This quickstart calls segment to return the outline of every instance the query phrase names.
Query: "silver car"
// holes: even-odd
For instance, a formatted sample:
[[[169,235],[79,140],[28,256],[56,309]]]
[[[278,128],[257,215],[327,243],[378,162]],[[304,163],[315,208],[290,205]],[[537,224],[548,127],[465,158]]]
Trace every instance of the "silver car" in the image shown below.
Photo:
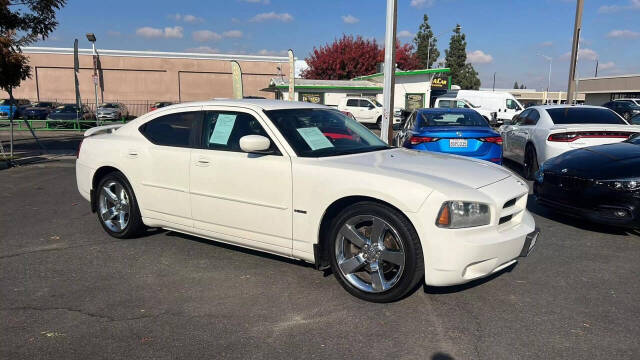
[[[111,102],[109,103],[104,103],[98,107],[97,114],[98,120],[105,121],[105,120],[114,121],[127,119],[129,115],[128,109],[124,104],[116,102]]]

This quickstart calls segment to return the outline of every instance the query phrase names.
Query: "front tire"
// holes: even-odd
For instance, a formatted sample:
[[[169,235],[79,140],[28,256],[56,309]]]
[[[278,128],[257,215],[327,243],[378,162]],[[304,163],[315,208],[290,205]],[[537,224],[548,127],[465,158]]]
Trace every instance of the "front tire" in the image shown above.
[[[376,124],[377,128],[381,130],[382,128],[382,116],[381,116],[377,118]]]
[[[136,236],[142,232],[145,228],[139,210],[136,198],[132,188],[123,174],[119,172],[112,172],[103,177],[100,181],[96,191],[97,214],[99,222],[107,233],[111,236],[117,238],[131,238]]]
[[[334,219],[329,234],[330,238],[331,268],[337,280],[350,294],[367,301],[383,303],[399,300],[415,287],[424,275],[424,263],[421,245],[417,234],[411,223],[398,210],[373,202],[359,202],[345,209]]]

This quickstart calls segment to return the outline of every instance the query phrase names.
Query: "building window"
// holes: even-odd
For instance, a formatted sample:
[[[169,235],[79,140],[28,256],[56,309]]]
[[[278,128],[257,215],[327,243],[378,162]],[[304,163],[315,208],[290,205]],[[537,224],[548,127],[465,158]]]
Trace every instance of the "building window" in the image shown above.
[[[315,104],[324,104],[324,93],[303,93],[301,92],[298,99],[299,101],[308,102]]]

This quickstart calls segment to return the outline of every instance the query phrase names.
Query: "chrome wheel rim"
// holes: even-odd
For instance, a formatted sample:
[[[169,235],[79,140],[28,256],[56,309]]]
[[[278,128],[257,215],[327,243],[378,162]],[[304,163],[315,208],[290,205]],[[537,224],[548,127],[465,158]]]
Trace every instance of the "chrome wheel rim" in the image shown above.
[[[124,187],[119,183],[115,181],[111,181],[104,184],[100,191],[99,200],[99,213],[102,221],[109,230],[116,232],[121,232],[127,227],[130,217],[130,203],[128,194]]]
[[[360,215],[351,218],[344,223],[337,236],[335,244],[335,254],[339,270],[345,279],[353,286],[360,290],[370,293],[381,293],[389,290],[397,284],[403,273],[405,266],[405,251],[401,239],[397,230],[387,222],[381,218],[369,215]]]

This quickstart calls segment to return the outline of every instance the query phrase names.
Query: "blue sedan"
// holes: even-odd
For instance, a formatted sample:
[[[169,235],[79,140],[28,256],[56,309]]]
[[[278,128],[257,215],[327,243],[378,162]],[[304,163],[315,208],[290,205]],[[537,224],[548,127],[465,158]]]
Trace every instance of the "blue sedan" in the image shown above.
[[[395,135],[395,142],[397,146],[402,146],[413,150],[439,152],[471,157],[492,162],[498,164],[502,164],[502,139],[498,132],[493,130],[484,118],[474,110],[458,108],[448,109],[438,108],[436,109],[418,109],[411,114],[399,132]]]

